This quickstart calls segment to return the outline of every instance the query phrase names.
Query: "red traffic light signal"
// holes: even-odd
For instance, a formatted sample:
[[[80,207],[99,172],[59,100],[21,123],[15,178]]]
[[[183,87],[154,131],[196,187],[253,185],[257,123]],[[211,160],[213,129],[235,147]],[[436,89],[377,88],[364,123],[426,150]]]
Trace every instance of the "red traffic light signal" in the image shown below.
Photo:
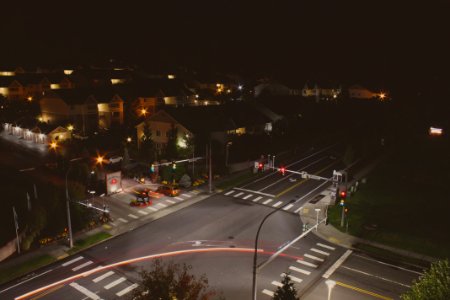
[[[258,164],[258,169],[261,170],[263,169],[263,164],[261,163]]]
[[[342,199],[346,199],[347,193],[346,191],[341,191],[340,194],[340,198]]]
[[[281,174],[284,175],[285,175],[286,170],[285,167],[281,167],[280,170]]]

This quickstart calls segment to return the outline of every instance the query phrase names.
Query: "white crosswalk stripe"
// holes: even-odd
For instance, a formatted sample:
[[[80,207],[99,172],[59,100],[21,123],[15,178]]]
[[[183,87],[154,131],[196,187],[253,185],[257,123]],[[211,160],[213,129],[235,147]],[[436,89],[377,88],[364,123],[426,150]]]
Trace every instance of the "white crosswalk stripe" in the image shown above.
[[[183,201],[184,199],[180,197],[173,197],[178,200]]]
[[[311,248],[310,250],[317,253],[328,256],[331,254],[329,253],[315,248]]]
[[[139,217],[135,215],[131,214],[128,214],[128,216],[134,219],[138,219]]]
[[[112,271],[108,271],[108,272],[92,280],[95,283],[97,283],[102,280],[114,274],[114,272]]]
[[[264,205],[269,203],[273,201],[273,199],[269,199],[263,202]]]
[[[330,246],[320,243],[317,243],[315,244],[323,248],[325,248],[330,250],[334,250],[337,248]]]
[[[273,205],[273,207],[277,207],[281,205],[282,203],[282,201],[279,201]]]
[[[288,210],[293,207],[293,204],[291,204],[287,205],[287,206],[282,209],[286,211],[287,210]]]
[[[147,209],[150,210],[154,211],[158,211],[158,209],[150,206],[148,206]]]
[[[312,272],[308,271],[292,266],[290,266],[289,269],[297,272],[302,273],[306,275],[310,275],[310,273]]]
[[[140,210],[137,212],[143,215],[148,215],[148,213],[142,210]]]
[[[245,193],[241,192],[237,193],[239,194],[234,195],[234,197],[238,197],[243,194]]]
[[[191,195],[187,194],[180,194],[180,196],[183,196],[188,198],[193,197]]]
[[[271,297],[275,296],[274,295],[274,292],[270,291],[271,290],[264,289],[262,292],[262,293],[267,295]]]
[[[258,201],[263,198],[261,197],[263,196],[260,196],[256,198],[251,201],[256,202]]]
[[[98,295],[92,292],[86,288],[82,286],[75,282],[73,282],[69,284],[69,285],[77,290],[83,294],[88,298],[92,299],[93,300],[103,300]]]
[[[165,201],[171,204],[174,204],[175,202],[171,200],[168,199]]]
[[[158,203],[157,205],[162,207],[163,208],[167,207],[168,206],[162,203]]]
[[[109,285],[104,286],[105,289],[109,289],[121,283],[127,279],[124,277],[122,277],[118,279],[108,284]]]
[[[301,283],[303,280],[299,278],[292,275],[288,275],[289,278],[293,281],[299,283]],[[282,277],[284,277],[288,274],[284,273],[281,273],[280,276]]]
[[[225,195],[227,196],[235,192],[235,190],[232,190],[224,194]]]
[[[128,293],[139,286],[136,282],[135,284],[131,285],[124,289],[116,293],[116,295],[120,297]]]
[[[90,261],[88,261],[78,266],[73,268],[72,271],[77,271],[92,264],[94,262]]]
[[[244,197],[243,198],[243,199],[247,199],[253,196],[253,194],[250,194]]]
[[[325,260],[323,259],[318,257],[305,253],[304,256],[306,257],[314,260],[323,262]]]
[[[61,265],[64,267],[76,262],[77,261],[83,259],[83,258],[84,257],[80,256],[76,258],[66,262]]]
[[[319,266],[315,264],[314,264],[301,260],[297,260],[297,264],[298,263],[314,268],[316,268]]]
[[[128,221],[122,218],[118,218],[118,220],[124,223],[128,223]]]
[[[302,207],[298,208],[298,209],[294,211],[294,213],[298,213],[303,207]]]
[[[273,281],[270,283],[278,287],[282,287],[284,285],[280,282],[276,281]]]

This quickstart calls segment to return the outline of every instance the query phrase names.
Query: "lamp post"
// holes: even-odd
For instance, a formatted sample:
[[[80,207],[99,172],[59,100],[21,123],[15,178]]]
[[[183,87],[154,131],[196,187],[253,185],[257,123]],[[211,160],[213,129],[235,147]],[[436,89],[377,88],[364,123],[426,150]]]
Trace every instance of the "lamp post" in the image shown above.
[[[71,222],[71,218],[69,201],[68,182],[68,175],[72,167],[71,163],[75,161],[78,161],[84,158],[80,157],[79,158],[75,158],[70,160],[69,163],[69,167],[65,175],[65,189],[66,199],[67,219],[68,224],[69,244],[69,248],[73,248],[73,240]]]
[[[226,147],[225,160],[225,164],[226,168],[228,166],[229,156],[229,148],[232,144],[232,142],[227,142]]]
[[[256,293],[256,289],[257,283],[256,279],[257,271],[257,252],[259,236],[260,231],[265,221],[272,215],[283,208],[290,204],[295,202],[294,198],[292,200],[274,210],[264,217],[258,228],[255,240],[255,244],[253,262],[253,277],[252,290],[253,300],[257,300]]]
[[[319,212],[322,210],[319,208],[317,208],[315,209],[316,213],[316,231],[317,233],[319,222]]]
[[[336,284],[336,281],[332,280],[328,279],[330,280],[326,280],[325,282],[328,288],[328,298],[326,299],[330,300],[331,298],[331,292],[333,288]]]

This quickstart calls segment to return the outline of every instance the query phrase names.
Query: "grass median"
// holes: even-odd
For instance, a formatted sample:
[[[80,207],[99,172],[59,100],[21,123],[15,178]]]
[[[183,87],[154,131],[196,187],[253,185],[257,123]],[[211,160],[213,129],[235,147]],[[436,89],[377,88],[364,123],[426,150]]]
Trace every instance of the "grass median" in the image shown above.
[[[15,265],[8,267],[4,268],[0,268],[0,284],[2,284],[26,274],[38,269],[57,260],[50,255],[45,254],[43,255],[31,258],[24,263],[19,265]]]
[[[76,241],[73,248],[66,252],[70,255],[80,251],[99,242],[108,238],[112,236],[108,233],[102,231],[102,232],[97,233],[82,239]]]

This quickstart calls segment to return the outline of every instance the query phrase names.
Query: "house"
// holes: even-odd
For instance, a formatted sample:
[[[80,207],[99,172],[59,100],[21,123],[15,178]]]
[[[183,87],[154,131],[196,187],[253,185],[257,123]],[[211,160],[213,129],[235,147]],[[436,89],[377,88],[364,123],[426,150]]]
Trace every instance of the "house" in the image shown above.
[[[342,92],[342,88],[340,85],[334,84],[319,83],[311,84],[305,83],[305,84],[302,90],[302,96],[305,97],[315,97],[317,101],[320,100],[330,100],[335,99],[340,96]]]
[[[25,90],[25,97],[29,100],[39,98],[43,93],[45,91],[49,90],[51,85],[49,80],[42,74],[38,74],[29,73],[25,74],[16,75],[16,79],[21,83]]]
[[[360,85],[356,84],[354,85],[353,85],[348,88],[349,96],[350,98],[361,99],[372,99],[378,96],[378,94]]]
[[[50,89],[54,90],[55,89],[69,89],[74,88],[74,84],[72,80],[68,76],[63,73],[52,73],[50,74],[46,74],[46,78],[50,81]]]
[[[6,98],[10,100],[25,99],[27,94],[26,88],[14,76],[0,76],[0,94],[4,96]]]

